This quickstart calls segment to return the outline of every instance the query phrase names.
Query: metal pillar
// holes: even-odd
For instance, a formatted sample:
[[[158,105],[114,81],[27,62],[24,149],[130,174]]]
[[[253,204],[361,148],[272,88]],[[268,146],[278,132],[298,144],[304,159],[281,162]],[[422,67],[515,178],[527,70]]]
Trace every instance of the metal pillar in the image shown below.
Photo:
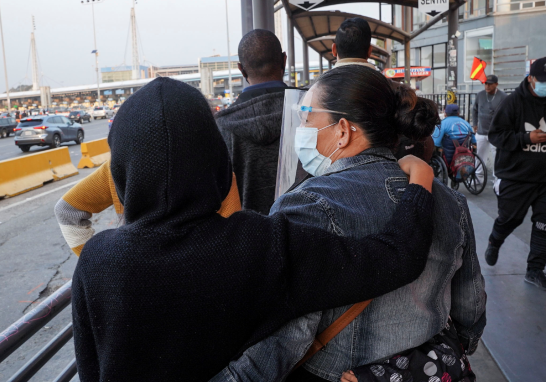
[[[274,33],[275,32],[274,19],[274,5],[273,0],[252,0],[253,21],[253,25],[254,29],[263,29],[268,30]]]
[[[322,75],[324,71],[323,70],[323,55],[321,54],[319,54],[319,75]]]
[[[328,70],[332,70],[332,63],[330,60],[328,63]]]
[[[97,103],[100,107],[100,88],[99,71],[97,43],[96,37],[95,18],[94,7],[94,3],[92,3],[93,26],[94,38],[95,65],[97,84]]]
[[[303,57],[303,65],[302,82],[302,86],[308,86],[309,84],[309,51],[307,42],[302,37]]]
[[[404,60],[405,72],[404,83],[409,86],[411,81],[411,52],[410,41],[409,39],[404,42]],[[406,32],[411,33],[412,25],[412,12],[411,7],[404,7],[405,28]]]
[[[288,70],[289,76],[289,86],[295,86],[295,75],[296,77],[295,68],[295,42],[294,29],[293,22],[290,16],[287,16],[287,34],[288,50],[289,72]]]
[[[3,33],[3,29],[1,15],[0,13],[0,33],[2,44],[2,48],[4,67],[5,81],[6,85],[7,105],[7,111],[10,112],[11,110],[11,101],[9,93],[8,75],[7,68],[6,60],[5,47]]]
[[[34,16],[32,16],[32,22],[31,43],[31,57],[32,75],[33,85],[31,90],[36,91],[40,89],[39,82],[39,75],[37,55],[36,47],[34,29],[35,31],[35,23]]]
[[[454,91],[456,91],[458,84],[458,69],[457,65],[458,53],[458,40],[457,35],[459,24],[458,7],[450,8],[448,15],[448,41],[447,58],[448,74],[447,72],[448,79],[447,83],[448,89],[450,88]]]
[[[137,32],[136,20],[135,9],[135,0],[133,0],[133,6],[131,9],[131,20],[132,42],[132,80],[140,79],[140,67],[138,47]]]
[[[253,13],[252,0],[241,0],[241,10],[242,30],[242,34],[243,36],[254,29],[253,26]]]
[[[230,45],[229,24],[228,9],[228,5],[227,0],[225,0],[226,16],[226,25],[228,58],[229,88],[229,92],[230,104],[232,103],[233,97],[232,76],[232,70]]]

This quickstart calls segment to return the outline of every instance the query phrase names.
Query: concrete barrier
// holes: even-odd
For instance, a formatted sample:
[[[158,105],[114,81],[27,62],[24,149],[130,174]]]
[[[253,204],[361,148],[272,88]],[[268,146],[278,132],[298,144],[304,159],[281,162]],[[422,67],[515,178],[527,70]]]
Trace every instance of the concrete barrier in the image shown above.
[[[51,181],[60,180],[79,173],[71,161],[70,155],[67,147],[57,149],[44,151],[39,153],[22,156],[23,157],[0,161],[0,198],[8,196],[10,197],[24,193],[43,186],[43,184]]]
[[[106,138],[102,139],[81,143],[82,158],[79,163],[78,166],[79,169],[86,168],[90,168],[97,167],[109,160],[111,156],[109,147]]]

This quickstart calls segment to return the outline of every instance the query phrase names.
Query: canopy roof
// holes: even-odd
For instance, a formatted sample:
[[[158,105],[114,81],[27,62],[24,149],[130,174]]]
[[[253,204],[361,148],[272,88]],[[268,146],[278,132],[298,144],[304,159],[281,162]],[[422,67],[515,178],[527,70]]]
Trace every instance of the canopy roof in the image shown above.
[[[377,0],[324,0],[312,9],[316,10],[322,7],[330,6],[334,5],[356,3],[377,3]],[[392,4],[412,7],[417,8],[418,6],[418,0],[390,0],[388,1],[383,1],[380,3],[387,4]],[[289,9],[293,15],[299,13],[306,11],[290,3]],[[288,0],[281,0],[285,7],[288,5]],[[457,0],[449,0],[451,4]]]
[[[347,19],[357,17],[364,19],[369,23],[373,37],[383,39],[391,39],[403,43],[410,38],[410,34],[392,25],[379,20],[364,16],[355,14],[336,11],[311,11],[307,12],[303,12],[293,15],[294,25],[305,41],[308,41],[327,36],[335,35],[341,24]]]

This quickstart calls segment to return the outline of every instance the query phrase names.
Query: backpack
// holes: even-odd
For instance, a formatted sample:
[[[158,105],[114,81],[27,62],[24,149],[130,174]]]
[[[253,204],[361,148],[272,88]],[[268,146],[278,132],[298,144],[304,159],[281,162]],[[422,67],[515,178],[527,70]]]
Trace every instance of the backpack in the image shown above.
[[[475,169],[475,157],[473,153],[470,149],[470,142],[471,136],[469,135],[465,139],[462,145],[455,139],[452,140],[454,144],[455,148],[455,152],[452,159],[450,167],[452,173],[456,181],[466,181],[467,178],[474,173]]]

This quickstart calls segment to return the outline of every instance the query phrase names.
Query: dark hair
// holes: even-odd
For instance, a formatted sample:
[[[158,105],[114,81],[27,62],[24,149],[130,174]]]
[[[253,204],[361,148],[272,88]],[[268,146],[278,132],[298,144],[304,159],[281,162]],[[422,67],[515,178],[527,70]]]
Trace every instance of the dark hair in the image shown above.
[[[322,95],[319,102],[324,109],[340,112],[340,114],[330,114],[333,122],[343,117],[362,129],[373,147],[387,147],[392,149],[396,146],[401,135],[416,140],[423,139],[432,134],[436,125],[440,123],[437,108],[434,102],[423,98],[417,97],[412,89],[404,85],[394,86],[379,72],[370,68],[359,65],[346,65],[329,71],[318,79],[317,85],[321,90]]]
[[[341,25],[336,33],[335,42],[339,58],[358,58],[367,59],[371,41],[371,30],[367,21],[358,17],[345,20]]]
[[[284,63],[281,43],[275,34],[270,31],[261,29],[256,29],[243,36],[239,44],[238,51],[239,61],[249,77],[256,78],[262,78],[266,79],[276,76],[281,76]]]

